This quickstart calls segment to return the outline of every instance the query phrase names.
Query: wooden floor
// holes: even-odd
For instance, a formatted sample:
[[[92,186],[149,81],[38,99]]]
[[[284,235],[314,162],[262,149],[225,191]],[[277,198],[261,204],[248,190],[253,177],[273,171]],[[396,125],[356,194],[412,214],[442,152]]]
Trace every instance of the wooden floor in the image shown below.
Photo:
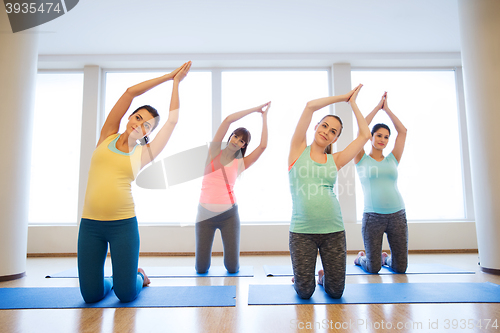
[[[389,321],[395,328],[397,323],[406,324],[406,329],[391,329],[395,332],[500,332],[500,328],[488,328],[460,329],[461,321],[472,319],[476,323],[480,320],[497,319],[500,326],[500,304],[475,304],[471,303],[449,304],[396,304],[374,305],[310,305],[248,306],[248,285],[253,284],[291,284],[289,277],[266,277],[262,265],[290,265],[290,256],[275,256],[241,256],[241,265],[254,266],[254,277],[228,278],[178,278],[152,279],[152,286],[189,285],[237,285],[237,307],[205,308],[135,308],[99,309],[0,310],[0,332],[65,332],[200,332],[316,332],[337,331],[329,328],[344,325],[343,332],[387,332],[384,328]],[[477,263],[477,254],[410,254],[410,263],[439,263],[476,272],[475,274],[463,274],[367,276],[347,276],[347,284],[370,283],[447,282],[480,282],[489,281],[500,285],[500,277],[480,272]],[[76,258],[27,258],[27,276],[19,280],[0,283],[0,287],[78,287],[78,279],[45,279],[45,275],[76,267]],[[186,266],[194,264],[194,257],[140,257],[140,266]],[[222,265],[222,257],[214,257],[211,265]],[[355,255],[348,255],[348,263],[352,263]]]

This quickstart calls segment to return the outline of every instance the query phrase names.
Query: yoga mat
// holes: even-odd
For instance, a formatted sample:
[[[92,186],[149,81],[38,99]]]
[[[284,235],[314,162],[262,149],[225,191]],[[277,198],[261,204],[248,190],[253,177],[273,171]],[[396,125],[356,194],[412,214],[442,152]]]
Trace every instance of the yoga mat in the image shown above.
[[[212,266],[207,273],[201,274],[196,273],[195,268],[191,266],[173,266],[171,267],[143,267],[149,278],[169,278],[192,277],[253,277],[253,266],[241,266],[239,271],[236,273],[228,273],[224,266]],[[77,278],[78,274],[77,267],[54,274],[47,275],[46,278]],[[112,275],[112,271],[111,267],[107,266],[105,268],[105,276],[108,277]]]
[[[220,307],[235,306],[236,286],[169,286],[167,287],[145,287],[134,301],[127,303],[121,303],[112,290],[104,299],[99,302],[91,304],[86,304],[83,300],[79,288],[74,287],[56,288],[0,288],[0,309],[36,309],[59,308],[120,308],[129,307],[133,308],[140,307]]]
[[[409,264],[405,274],[475,274],[475,271],[468,271],[444,265],[440,264]],[[267,276],[293,276],[293,271],[291,266],[274,266],[264,265],[263,267]],[[346,275],[373,275],[365,271],[360,266],[354,265],[347,265],[346,270]],[[387,266],[382,266],[381,270],[377,274],[383,275],[390,274],[400,274],[394,272]],[[316,271],[320,270],[322,267],[317,267]]]
[[[403,303],[500,303],[500,286],[489,282],[483,283],[382,283],[360,284],[347,284],[342,298],[338,299],[329,298],[322,286],[317,286],[313,295],[308,301],[298,297],[292,284],[286,285],[249,285],[248,305],[279,305],[302,304],[380,304]]]

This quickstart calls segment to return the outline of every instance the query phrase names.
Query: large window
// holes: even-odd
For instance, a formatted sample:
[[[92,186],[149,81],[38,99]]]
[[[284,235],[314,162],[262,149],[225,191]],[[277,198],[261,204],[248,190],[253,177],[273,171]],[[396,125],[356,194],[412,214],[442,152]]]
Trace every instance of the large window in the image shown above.
[[[29,222],[34,224],[49,223],[76,223],[77,219],[80,152],[82,107],[83,79],[83,73],[41,73],[37,75],[36,100],[34,115],[30,193]]]
[[[238,201],[241,222],[275,222],[290,221],[292,209],[291,195],[289,189],[287,160],[290,147],[290,141],[303,110],[307,102],[313,99],[328,96],[328,71],[298,71],[228,71],[222,73],[222,120],[231,113],[272,101],[268,116],[268,126],[269,130],[268,145],[266,150],[257,163],[243,173],[237,181],[235,187],[235,194]],[[226,140],[231,132],[238,127],[246,127],[251,133],[252,139],[246,153],[252,152],[260,143],[262,127],[262,118],[260,114],[252,114],[237,122],[230,128]],[[326,108],[316,113],[311,124],[318,122],[330,110]],[[308,143],[312,141],[313,133],[312,126],[308,133]]]
[[[404,200],[408,219],[413,220],[450,220],[465,219],[460,138],[459,132],[455,78],[455,71],[352,71],[352,86],[363,83],[363,87],[358,98],[358,105],[365,116],[377,105],[384,91],[388,91],[388,105],[408,130],[404,153],[398,168],[399,173],[398,186]],[[392,150],[397,132],[385,112],[380,111],[370,125],[370,130],[375,123],[386,123],[391,129],[390,143],[384,151],[385,156]],[[361,220],[363,209],[363,191],[356,175],[357,217]],[[369,141],[364,149],[369,154],[371,147]]]
[[[304,107],[308,101],[329,95],[330,74],[328,70],[296,70],[210,70],[192,71],[182,83],[180,89],[181,110],[178,124],[167,146],[154,163],[166,174],[162,161],[176,154],[209,144],[220,120],[232,113],[272,101],[268,117],[269,137],[267,149],[257,163],[243,173],[236,182],[235,190],[242,223],[286,222],[290,220],[292,205],[288,181],[287,163],[290,141]],[[364,83],[363,88],[358,98],[358,104],[363,114],[367,115],[378,102],[384,91],[388,92],[389,106],[408,129],[408,137],[399,169],[399,188],[405,202],[408,218],[412,220],[466,220],[460,136],[454,71],[357,70],[352,72],[352,84]],[[77,223],[81,139],[91,140],[86,133],[81,133],[83,73],[59,73],[38,74],[33,141],[29,222],[34,223]],[[133,183],[132,188],[139,223],[170,223],[191,224],[195,221],[202,180],[202,176],[177,184],[167,177],[167,188],[155,189],[144,188]],[[165,72],[110,72],[105,73],[103,92],[105,117],[127,88],[138,83],[164,74]],[[167,82],[136,98],[122,121],[121,133],[131,112],[141,105],[148,104],[157,108],[161,117],[160,128],[168,117],[172,83]],[[253,136],[246,153],[251,153],[260,143],[263,117],[255,112],[232,125],[224,139],[237,127],[247,127]],[[363,194],[357,175],[349,173],[348,177],[355,179],[357,218],[361,219],[363,208]],[[396,134],[394,127],[384,112],[380,112],[370,125],[383,122],[389,125],[393,134],[385,153],[391,152]],[[315,113],[307,136],[309,145],[313,138],[313,125],[331,109],[326,108]],[[364,148],[368,153],[371,147],[368,143]],[[153,140],[159,128],[150,136]],[[347,118],[344,125],[350,126]]]

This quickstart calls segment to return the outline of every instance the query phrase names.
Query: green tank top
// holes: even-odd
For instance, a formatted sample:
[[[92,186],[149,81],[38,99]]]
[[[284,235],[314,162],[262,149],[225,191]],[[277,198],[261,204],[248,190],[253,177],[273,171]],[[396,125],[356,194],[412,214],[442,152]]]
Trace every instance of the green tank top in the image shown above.
[[[372,212],[380,214],[389,214],[397,212],[405,208],[404,202],[397,185],[398,173],[398,162],[392,153],[379,162],[368,155],[364,154],[361,160],[356,165],[357,172],[363,189],[364,197],[364,212]]]
[[[340,205],[334,192],[334,187],[337,176],[337,168],[331,154],[327,154],[327,162],[323,164],[313,161],[310,156],[310,145],[302,153],[293,165],[289,171],[289,180],[290,188],[293,204],[293,209],[290,227],[290,231],[296,233],[320,234],[337,232],[345,230],[340,209]]]

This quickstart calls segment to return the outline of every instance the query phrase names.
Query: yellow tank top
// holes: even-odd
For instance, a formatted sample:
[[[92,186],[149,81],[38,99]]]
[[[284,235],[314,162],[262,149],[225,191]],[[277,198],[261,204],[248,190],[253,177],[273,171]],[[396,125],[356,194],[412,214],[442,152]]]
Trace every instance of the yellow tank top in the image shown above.
[[[138,145],[129,153],[120,152],[116,147],[116,142],[120,135],[119,133],[108,136],[93,152],[90,167],[83,211],[82,218],[104,221],[126,219],[131,218],[135,216],[134,204],[131,189],[131,182],[134,181],[140,169],[141,163],[142,146]]]

